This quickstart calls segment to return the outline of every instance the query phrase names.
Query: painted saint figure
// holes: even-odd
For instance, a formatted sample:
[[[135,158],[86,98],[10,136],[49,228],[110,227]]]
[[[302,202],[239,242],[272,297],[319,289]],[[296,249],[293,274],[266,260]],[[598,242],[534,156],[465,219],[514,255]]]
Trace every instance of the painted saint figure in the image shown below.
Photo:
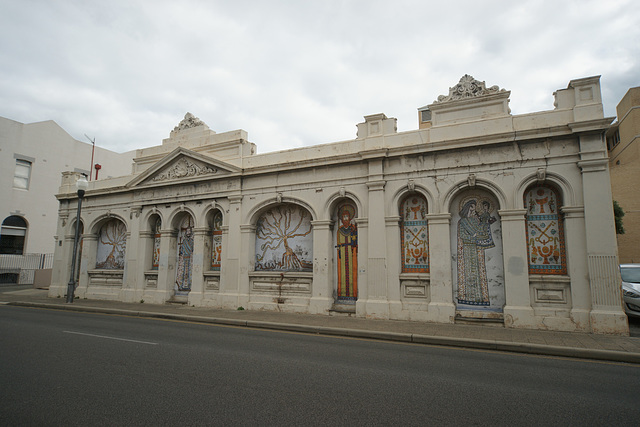
[[[213,217],[212,246],[211,269],[214,271],[220,271],[221,265],[222,241],[222,214],[217,210]]]
[[[160,255],[161,233],[160,234],[161,226],[161,219],[158,217],[154,224],[153,229],[153,235],[154,239],[153,243],[152,266],[152,270],[158,270],[160,261]]]
[[[191,288],[192,266],[192,257],[194,244],[193,227],[193,221],[191,217],[187,216],[182,221],[180,225],[178,247],[178,254],[176,274],[176,282],[177,290],[188,292]]]
[[[355,216],[355,208],[350,205],[343,205],[338,212],[340,225],[337,231],[337,274],[338,278],[337,295],[338,300],[349,301],[355,301],[357,297],[357,228],[353,220]]]
[[[472,199],[465,202],[460,211],[460,219],[458,223],[458,231],[457,252],[458,276],[457,297],[458,303],[479,306],[490,306],[487,275],[485,260],[485,250],[495,246],[490,226],[497,220],[490,213],[490,204],[486,201],[482,202],[482,212],[477,212],[478,203],[476,199]]]

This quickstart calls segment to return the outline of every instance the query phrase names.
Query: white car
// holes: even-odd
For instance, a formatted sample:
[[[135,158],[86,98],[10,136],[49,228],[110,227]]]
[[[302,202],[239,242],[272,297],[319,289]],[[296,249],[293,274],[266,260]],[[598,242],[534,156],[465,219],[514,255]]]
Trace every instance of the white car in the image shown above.
[[[625,311],[628,316],[639,317],[640,319],[640,264],[621,264],[620,269],[622,280],[622,285],[624,305]]]

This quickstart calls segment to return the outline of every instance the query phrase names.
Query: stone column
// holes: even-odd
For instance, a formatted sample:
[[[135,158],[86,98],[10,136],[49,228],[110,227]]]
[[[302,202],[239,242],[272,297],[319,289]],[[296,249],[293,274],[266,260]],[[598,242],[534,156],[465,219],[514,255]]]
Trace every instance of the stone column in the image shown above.
[[[504,309],[504,322],[506,327],[535,327],[536,323],[531,302],[529,282],[526,234],[526,209],[498,210],[501,222],[506,303]]]
[[[126,243],[125,264],[122,289],[120,293],[119,300],[126,302],[130,302],[139,301],[142,295],[143,286],[139,286],[138,276],[138,272],[144,269],[141,265],[144,255],[140,253],[142,244],[141,246],[140,229],[140,220],[141,206],[131,207],[130,216],[130,220],[128,226]]]
[[[389,311],[387,275],[387,243],[386,234],[384,189],[386,181],[379,179],[367,181],[367,186],[369,190],[369,204],[368,208],[369,214],[368,222],[369,228],[367,248],[368,248],[367,269],[367,290],[366,317],[389,319]],[[370,162],[375,164],[382,163],[381,158]]]
[[[453,297],[451,241],[450,223],[451,219],[451,213],[435,213],[425,215],[428,221],[429,237],[430,279],[430,301],[428,307],[430,321],[442,323],[454,323],[455,319],[455,305],[453,302]]]
[[[66,237],[67,226],[69,222],[68,210],[60,208],[57,228],[57,234],[55,237],[55,247],[52,274],[52,278],[48,294],[49,297],[61,297],[65,295],[69,279],[69,274],[70,260],[72,248],[69,247]],[[64,202],[60,202],[62,207]]]
[[[578,163],[582,173],[587,255],[592,309],[590,315],[591,330],[596,333],[605,333],[629,335],[627,318],[622,308],[622,295],[618,265],[617,249],[608,164],[602,132],[585,133],[580,136],[581,159]]]
[[[235,309],[240,305],[238,299],[240,280],[241,233],[242,195],[233,195],[228,198],[230,204],[226,217],[228,225],[226,229],[223,228],[223,245],[221,265],[221,271],[219,292],[220,296],[220,302],[223,308]]]
[[[309,304],[309,313],[314,314],[327,314],[333,303],[333,256],[332,246],[333,241],[331,232],[332,224],[332,220],[319,220],[310,222],[313,228],[313,272],[312,295]]]
[[[248,273],[255,270],[255,241],[256,225],[242,225],[240,228],[241,233],[240,244],[242,257],[241,255],[238,261],[239,271],[237,296],[237,305],[246,308],[249,306],[250,298],[250,281]]]
[[[98,235],[94,234],[82,234],[82,249],[81,258],[79,259],[80,267],[80,272],[77,289],[75,295],[81,298],[84,298],[90,285],[90,279],[88,271],[96,269],[97,255],[97,249]],[[73,245],[73,239],[70,244]],[[78,249],[80,252],[80,247]]]
[[[397,215],[385,218],[385,227],[387,247],[387,296],[389,307],[389,311],[390,317],[396,319],[400,317],[402,309],[401,295],[400,290],[400,275],[402,271],[400,224],[401,217]]]
[[[204,279],[203,272],[206,267],[207,271],[209,266],[205,266],[207,247],[206,240],[209,235],[209,227],[199,227],[193,229],[194,235],[194,243],[192,263],[192,275],[191,290],[188,297],[188,304],[198,306],[202,305],[202,301],[204,296]]]
[[[369,295],[368,278],[368,243],[369,237],[368,230],[369,230],[367,218],[356,218],[355,221],[358,231],[358,269],[357,273],[358,293],[358,297],[356,303],[356,316],[366,316],[367,314],[366,308]]]
[[[564,215],[565,235],[568,274],[570,278],[570,288],[572,305],[571,310],[571,318],[577,329],[585,332],[589,331],[591,300],[591,295],[588,276],[584,273],[588,271],[585,229],[584,208],[581,206],[565,206],[560,209]]]
[[[174,294],[177,254],[177,238],[178,234],[177,230],[171,229],[165,229],[160,231],[161,236],[160,247],[160,256],[158,272],[158,279],[157,290],[154,303],[162,303],[168,300]]]

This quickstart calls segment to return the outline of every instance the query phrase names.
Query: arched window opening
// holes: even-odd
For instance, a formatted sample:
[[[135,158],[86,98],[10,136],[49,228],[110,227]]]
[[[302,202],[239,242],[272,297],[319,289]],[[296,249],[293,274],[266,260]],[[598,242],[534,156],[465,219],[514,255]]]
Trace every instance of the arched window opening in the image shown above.
[[[126,229],[125,225],[122,221],[115,219],[111,219],[102,226],[98,234],[98,239],[96,261],[96,268],[101,269],[124,269],[126,245]]]
[[[414,194],[406,197],[403,201],[400,208],[401,222],[402,272],[421,273],[429,273],[429,251],[427,215],[427,201],[422,195]]]
[[[338,207],[334,218],[337,222],[337,229],[335,233],[336,263],[337,280],[336,297],[337,301],[341,303],[355,303],[358,296],[358,231],[356,221],[356,207],[350,202],[346,202]]]
[[[176,283],[177,291],[182,292],[187,292],[191,291],[192,277],[193,249],[194,249],[194,236],[193,229],[195,225],[191,215],[185,214],[180,222],[178,229],[177,254]]]
[[[313,248],[311,220],[311,215],[305,208],[292,204],[282,204],[270,208],[258,218],[256,230],[256,258],[255,269],[267,271],[312,271]]]
[[[220,271],[221,267],[222,251],[222,226],[223,220],[222,213],[217,209],[214,214],[212,219],[211,230],[211,240],[212,238],[211,247],[211,270],[216,271]]]
[[[536,185],[528,190],[524,196],[524,205],[527,210],[526,217],[526,232],[528,252],[529,274],[555,275],[567,274],[564,231],[564,218],[560,212],[561,200],[557,191],[549,185]]]
[[[25,241],[27,229],[27,223],[22,217],[13,215],[6,218],[3,222],[0,231],[0,254],[22,255],[24,252]]]
[[[160,217],[156,217],[155,221],[153,221],[152,231],[153,235],[153,244],[152,263],[152,267],[151,265],[152,270],[158,270],[159,266],[160,259],[161,229],[162,222]]]

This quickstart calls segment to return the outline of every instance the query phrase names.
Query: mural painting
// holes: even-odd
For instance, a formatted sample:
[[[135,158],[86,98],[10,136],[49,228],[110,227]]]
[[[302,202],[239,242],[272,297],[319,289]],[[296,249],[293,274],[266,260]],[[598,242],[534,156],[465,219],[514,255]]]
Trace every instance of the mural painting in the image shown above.
[[[96,259],[96,268],[101,269],[124,269],[126,244],[126,227],[120,220],[112,219],[103,225],[99,232]]]
[[[216,271],[220,271],[221,265],[222,241],[222,224],[223,220],[221,211],[216,211],[213,217],[212,230],[212,245],[211,270]]]
[[[401,227],[402,249],[402,272],[429,272],[428,231],[428,227],[426,218],[427,210],[427,203],[423,196],[417,195],[411,195],[404,200],[401,206],[401,214],[402,218]]]
[[[525,195],[524,199],[527,210],[526,223],[529,269],[529,274],[566,274],[566,261],[563,222],[562,217],[559,212],[560,205],[558,196],[554,190],[547,186],[537,186],[529,190]]]
[[[154,223],[152,231],[154,237],[153,246],[152,269],[156,271],[159,267],[160,254],[161,234],[160,232],[161,228],[161,219],[158,217]]]
[[[338,220],[339,224],[336,234],[337,262],[337,300],[343,302],[357,301],[357,271],[358,267],[357,262],[358,237],[357,226],[355,222],[355,207],[351,204],[345,204],[338,208]]]
[[[261,215],[257,222],[256,235],[256,255],[255,270],[274,271],[312,271],[312,264],[313,248],[312,237],[311,216],[305,208],[291,204],[286,204],[273,207]]]
[[[193,218],[189,215],[185,215],[181,221],[179,227],[177,247],[177,252],[176,287],[179,292],[187,292],[191,290],[192,276],[192,259],[194,244],[194,240],[193,229],[194,225]]]
[[[453,206],[456,211],[452,215],[452,224],[457,224],[452,229],[452,253],[455,259],[452,264],[455,282],[454,295],[458,310],[471,310],[477,312],[501,312],[505,302],[504,289],[504,280],[500,221],[497,215],[497,201],[487,193],[476,191],[472,193],[466,193],[454,200]]]

